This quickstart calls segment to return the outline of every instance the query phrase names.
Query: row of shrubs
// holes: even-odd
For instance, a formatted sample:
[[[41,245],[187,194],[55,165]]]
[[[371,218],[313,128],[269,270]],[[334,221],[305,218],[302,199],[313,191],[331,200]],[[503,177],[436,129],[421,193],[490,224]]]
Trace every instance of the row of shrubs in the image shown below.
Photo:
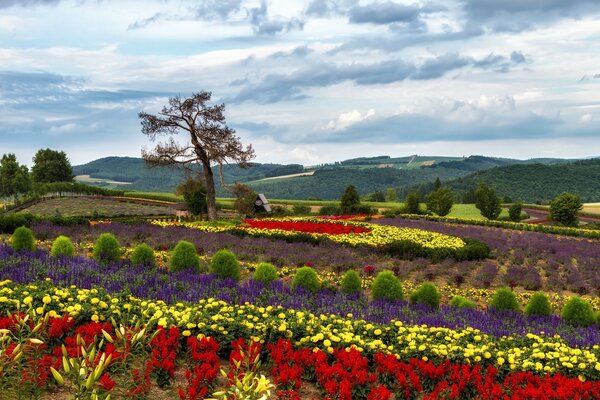
[[[447,258],[452,258],[458,261],[483,260],[489,257],[490,253],[490,249],[488,245],[476,239],[462,238],[466,245],[459,249],[443,248],[427,248],[416,242],[408,240],[398,240],[390,243],[382,248],[384,252],[394,257],[411,260],[417,257],[421,257],[428,258],[435,262],[443,260]]]
[[[221,249],[214,254],[207,268],[202,262],[194,245],[186,241],[180,241],[172,251],[169,261],[169,271],[176,272],[190,269],[196,272],[206,272],[207,269],[221,278],[229,278],[240,281],[241,276],[240,264],[234,253],[226,249]],[[587,326],[600,321],[600,315],[596,316],[592,306],[586,301],[574,295],[567,302],[560,313],[565,321],[574,325]],[[405,300],[401,282],[393,272],[386,270],[378,273],[371,286],[372,298],[392,301]],[[122,252],[117,237],[109,233],[104,233],[96,240],[93,251],[93,257],[101,264],[120,261]],[[434,309],[440,308],[441,296],[434,283],[425,282],[408,297],[412,303],[424,304]],[[514,292],[508,288],[500,288],[494,294],[488,306],[491,310],[521,312],[520,306]],[[315,292],[322,287],[317,272],[308,265],[297,270],[292,280],[292,287],[304,289]],[[552,308],[548,298],[542,291],[533,295],[524,310],[526,315],[535,316],[548,316],[552,314]],[[35,250],[35,242],[31,230],[26,227],[17,228],[11,238],[12,245],[15,251]],[[149,267],[156,267],[156,260],[154,250],[146,244],[139,244],[133,250],[130,260],[133,265],[145,265]],[[343,276],[340,283],[341,290],[350,294],[358,294],[363,290],[360,275],[354,270],[348,270]],[[261,263],[256,267],[253,278],[268,285],[278,278],[277,270],[271,263]],[[54,241],[50,251],[53,257],[74,255],[74,246],[67,236],[59,236]],[[449,303],[450,306],[462,308],[475,308],[475,302],[460,296],[454,296]]]

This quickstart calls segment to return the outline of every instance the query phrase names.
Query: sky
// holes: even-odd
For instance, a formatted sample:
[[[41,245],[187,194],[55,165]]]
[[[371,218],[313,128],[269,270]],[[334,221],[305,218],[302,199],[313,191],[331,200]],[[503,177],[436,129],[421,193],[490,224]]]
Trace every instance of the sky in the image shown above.
[[[155,144],[142,134],[138,112],[158,113],[170,98],[209,90],[215,102],[226,104],[227,124],[236,131],[243,144],[253,144],[258,162],[317,164],[363,156],[449,155],[466,156],[473,154],[515,158],[552,157],[571,158],[600,156],[600,0],[432,0],[428,1],[304,0],[0,0],[0,153],[16,153],[20,162],[30,165],[32,156],[40,147],[64,150],[74,165],[107,156],[140,156],[142,148],[151,149]]]

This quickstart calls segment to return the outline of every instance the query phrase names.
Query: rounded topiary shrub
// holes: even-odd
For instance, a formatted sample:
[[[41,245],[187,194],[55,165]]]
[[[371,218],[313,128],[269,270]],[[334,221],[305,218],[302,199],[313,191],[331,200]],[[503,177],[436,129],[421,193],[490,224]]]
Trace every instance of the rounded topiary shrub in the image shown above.
[[[314,292],[319,289],[320,285],[317,273],[313,268],[307,266],[299,268],[293,278],[292,283],[292,287],[296,288],[300,287]]]
[[[133,250],[131,257],[131,264],[135,266],[139,265],[143,265],[149,267],[156,267],[156,260],[155,256],[154,251],[151,247],[143,243],[136,246]]]
[[[440,300],[441,296],[437,288],[434,284],[430,282],[424,283],[416,290],[411,294],[410,299],[412,303],[416,303],[425,304],[429,306],[434,309],[439,308]]]
[[[395,276],[393,272],[386,270],[378,273],[372,285],[372,291],[373,299],[398,300],[403,300],[403,292],[400,280]]]
[[[264,262],[257,265],[256,269],[253,276],[254,279],[263,283],[267,285],[269,284],[278,278],[278,274],[276,269],[273,265],[269,263]]]
[[[361,284],[361,279],[358,273],[354,270],[348,270],[343,276],[341,282],[341,287],[344,292],[349,293],[360,293],[362,285]]]
[[[62,256],[74,256],[74,247],[69,237],[61,235],[56,238],[53,242],[51,249],[51,254],[53,257]]]
[[[562,317],[564,321],[570,324],[580,326],[589,326],[595,323],[595,314],[593,308],[590,303],[577,296],[573,296],[567,301],[562,310]]]
[[[189,269],[197,272],[200,268],[200,260],[195,247],[192,243],[182,240],[177,243],[171,254],[169,261],[169,272],[177,272]]]
[[[94,259],[104,265],[110,262],[119,260],[121,256],[121,250],[120,245],[116,237],[109,233],[103,233],[97,239],[94,247],[93,254]]]
[[[384,246],[384,251],[392,256],[397,257],[403,259],[407,259],[411,260],[417,257],[427,257],[428,253],[426,249],[420,244],[414,241],[410,240],[396,240]]]
[[[231,278],[235,280],[239,280],[241,275],[240,270],[240,266],[235,254],[230,251],[226,249],[221,249],[214,254],[211,260],[210,265],[210,271],[214,273],[221,278]]]
[[[33,234],[31,230],[25,226],[21,226],[15,230],[11,238],[11,245],[15,251],[24,251],[28,250],[31,251],[35,250],[35,243]]]
[[[454,307],[461,308],[475,308],[475,305],[476,306],[474,302],[464,297],[457,295],[453,297],[449,303],[449,305]]]
[[[493,296],[490,303],[490,308],[499,311],[507,311],[507,310],[519,312],[520,308],[517,298],[514,292],[508,288],[504,287],[497,290]]]
[[[549,316],[552,312],[552,308],[549,300],[547,296],[542,292],[536,292],[530,299],[524,311],[526,315],[539,316]]]

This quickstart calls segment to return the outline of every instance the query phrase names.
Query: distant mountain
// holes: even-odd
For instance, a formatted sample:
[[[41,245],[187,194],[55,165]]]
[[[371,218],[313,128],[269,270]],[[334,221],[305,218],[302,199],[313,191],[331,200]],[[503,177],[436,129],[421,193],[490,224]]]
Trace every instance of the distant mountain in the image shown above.
[[[361,195],[378,191],[391,187],[398,189],[401,195],[418,185],[427,186],[437,178],[442,180],[455,182],[457,187],[467,186],[471,183],[460,184],[455,180],[476,172],[519,164],[530,164],[532,160],[520,160],[480,156],[460,157],[428,156],[413,155],[404,157],[395,157],[385,156],[356,158],[333,163],[307,167],[297,164],[257,164],[247,169],[243,169],[236,165],[224,165],[223,172],[226,183],[240,182],[245,183],[271,198],[302,199],[338,199],[348,185],[355,185]],[[156,168],[147,168],[142,159],[129,157],[107,157],[74,167],[74,173],[79,181],[100,186],[130,190],[173,192],[178,183],[184,179],[184,172],[164,167]],[[536,159],[536,163],[559,164],[571,161],[560,159]],[[228,194],[217,186],[217,194],[221,196]]]
[[[532,203],[537,202],[544,203],[549,201],[563,192],[569,192],[579,195],[584,202],[600,202],[600,158],[573,161],[569,160],[562,160],[557,164],[552,165],[534,164],[519,164],[503,166],[479,171],[444,183],[457,193],[462,194],[477,186],[482,181],[495,188],[497,194],[502,197],[507,196],[516,201]],[[433,183],[422,186],[421,190],[426,193],[433,189]]]

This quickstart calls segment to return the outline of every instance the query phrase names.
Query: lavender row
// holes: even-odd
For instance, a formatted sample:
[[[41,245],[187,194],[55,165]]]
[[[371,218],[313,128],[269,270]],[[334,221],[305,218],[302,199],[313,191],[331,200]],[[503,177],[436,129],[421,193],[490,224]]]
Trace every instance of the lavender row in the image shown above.
[[[421,324],[453,328],[471,327],[496,337],[544,332],[548,335],[560,334],[571,346],[588,347],[600,343],[600,336],[597,327],[575,327],[565,324],[558,316],[546,317],[529,317],[514,313],[503,313],[445,307],[435,311],[423,306],[400,302],[368,301],[365,297],[324,290],[314,294],[300,289],[294,290],[277,280],[269,288],[253,280],[240,283],[230,280],[219,280],[214,275],[183,272],[172,274],[160,269],[149,269],[139,266],[133,266],[126,262],[116,263],[103,267],[93,260],[83,257],[52,258],[44,251],[15,254],[11,248],[0,246],[0,279],[9,279],[17,283],[29,283],[43,281],[48,276],[57,287],[75,285],[82,288],[103,288],[112,293],[130,293],[136,297],[157,299],[172,303],[179,301],[195,302],[200,299],[212,297],[229,302],[241,304],[248,302],[261,306],[273,305],[313,312],[345,316],[351,313],[354,317],[377,323],[385,323],[395,319],[410,324]]]

